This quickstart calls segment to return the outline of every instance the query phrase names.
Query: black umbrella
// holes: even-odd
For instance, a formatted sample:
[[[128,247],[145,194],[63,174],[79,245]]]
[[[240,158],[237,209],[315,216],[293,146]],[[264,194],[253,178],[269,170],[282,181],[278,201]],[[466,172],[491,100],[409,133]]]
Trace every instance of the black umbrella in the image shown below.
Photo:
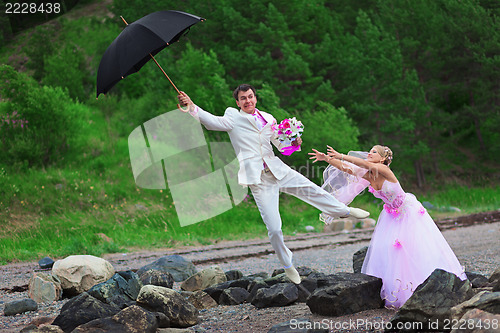
[[[187,13],[179,11],[172,11],[161,11],[152,13],[130,24],[122,19],[127,26],[106,50],[102,58],[98,69],[97,80],[97,97],[102,93],[106,93],[118,82],[125,77],[138,71],[152,58],[178,93],[180,92],[175,85],[158,63],[154,57],[157,53],[167,46],[175,42],[189,30],[192,25],[204,20],[203,18]]]

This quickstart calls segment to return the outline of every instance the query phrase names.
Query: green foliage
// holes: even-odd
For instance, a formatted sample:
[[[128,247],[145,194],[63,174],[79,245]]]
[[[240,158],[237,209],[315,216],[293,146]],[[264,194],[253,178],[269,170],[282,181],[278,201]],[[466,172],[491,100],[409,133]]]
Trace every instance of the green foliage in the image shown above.
[[[21,127],[2,122],[2,130],[3,134],[0,148],[1,160],[5,163],[13,164],[20,163],[26,163],[30,166],[37,165],[47,165],[54,162],[63,157],[64,152],[67,151],[71,137],[75,132],[74,121],[77,115],[75,110],[77,106],[61,88],[55,88],[48,86],[39,86],[29,77],[24,74],[16,72],[12,67],[3,64],[0,68],[0,95],[2,99],[0,107],[4,120],[6,115],[18,114],[26,122],[26,126]]]
[[[54,42],[54,38],[57,34],[58,29],[62,26],[57,22],[53,22],[55,23],[37,26],[32,33],[27,46],[25,50],[26,54],[29,58],[27,65],[29,69],[33,70],[33,78],[38,81],[42,79],[46,72],[45,63],[47,58],[51,56],[56,51],[56,43]]]
[[[28,259],[47,254],[64,255],[76,252],[98,254],[131,246],[141,247],[201,243],[229,237],[253,237],[265,234],[265,228],[252,201],[221,216],[190,227],[180,228],[168,192],[142,191],[136,187],[130,168],[127,138],[132,130],[152,118],[176,108],[177,94],[153,62],[149,62],[138,72],[117,83],[106,96],[94,99],[97,68],[106,49],[124,28],[120,14],[130,23],[156,10],[180,10],[204,17],[208,20],[193,26],[190,33],[158,54],[156,58],[180,90],[187,92],[198,105],[220,116],[227,106],[235,106],[231,91],[241,82],[257,86],[258,108],[270,113],[279,121],[294,115],[305,124],[302,150],[283,160],[315,181],[320,182],[321,164],[310,165],[307,154],[313,147],[324,151],[327,144],[340,151],[365,150],[377,143],[390,146],[394,152],[393,168],[406,188],[441,188],[443,184],[459,183],[463,186],[440,197],[429,195],[438,205],[455,205],[469,212],[498,208],[498,188],[468,192],[466,185],[473,184],[479,188],[485,184],[498,183],[498,156],[500,152],[498,91],[499,39],[498,5],[490,0],[385,1],[371,0],[251,1],[245,5],[235,0],[136,1],[114,0],[111,7],[114,16],[100,12],[94,17],[66,15],[13,35],[12,24],[0,25],[0,59],[7,64],[0,67],[0,227],[5,233],[0,238],[1,260]],[[283,216],[285,233],[292,233],[317,220],[317,211],[293,199],[285,199]],[[374,216],[381,208],[371,196],[361,195],[352,205],[368,208]],[[223,134],[206,131],[210,140],[226,140]],[[104,242],[100,232],[114,239],[112,243]]]
[[[88,93],[84,87],[88,85],[90,80],[86,72],[85,64],[85,60],[80,48],[76,45],[71,43],[65,45],[54,54],[44,59],[45,64],[44,69],[46,73],[42,80],[43,84],[55,87],[60,87],[66,90],[73,99],[82,101],[87,99]]]

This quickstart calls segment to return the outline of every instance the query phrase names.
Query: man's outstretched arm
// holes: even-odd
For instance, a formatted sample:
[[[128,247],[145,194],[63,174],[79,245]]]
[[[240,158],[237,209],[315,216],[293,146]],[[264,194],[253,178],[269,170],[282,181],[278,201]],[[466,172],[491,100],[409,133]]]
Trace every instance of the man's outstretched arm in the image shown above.
[[[231,118],[227,112],[223,117],[213,115],[205,111],[193,103],[190,97],[186,93],[181,91],[178,96],[179,104],[183,106],[187,106],[187,109],[181,109],[183,112],[190,113],[194,118],[198,120],[209,130],[223,131],[227,131],[231,130],[234,126],[233,122]]]

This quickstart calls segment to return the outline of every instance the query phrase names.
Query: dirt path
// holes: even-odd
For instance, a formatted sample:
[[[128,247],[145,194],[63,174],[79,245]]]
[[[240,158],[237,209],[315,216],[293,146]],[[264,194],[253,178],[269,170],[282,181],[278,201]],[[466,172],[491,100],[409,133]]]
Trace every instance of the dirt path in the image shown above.
[[[305,304],[299,303],[287,307],[258,309],[249,304],[244,304],[237,306],[221,306],[200,312],[201,322],[188,330],[195,332],[267,332],[273,325],[293,319],[308,318],[325,327],[331,328],[331,332],[354,332],[375,331],[390,320],[394,313],[384,308],[341,317],[324,317],[313,315]],[[275,268],[280,268],[279,261],[273,253],[267,239],[258,239],[244,242],[239,241],[223,242],[215,245],[198,247],[189,247],[162,250],[112,254],[104,256],[118,270],[137,269],[165,255],[179,254],[195,263],[198,270],[217,264],[224,270],[239,269],[244,274],[263,272],[271,273]],[[466,270],[479,273],[489,277],[500,264],[500,223],[496,212],[487,216],[483,214],[452,221],[445,221],[440,224],[443,234]],[[320,234],[307,234],[287,238],[286,244],[294,251],[294,262],[296,266],[306,266],[328,274],[339,272],[352,272],[352,254],[362,247],[368,245],[372,230],[366,229],[348,233]],[[34,270],[39,269],[36,261],[27,263],[14,263],[0,267],[0,313],[3,313],[3,303],[27,297],[27,292],[23,290]],[[17,332],[35,318],[42,316],[56,316],[66,299],[52,304],[42,304],[38,311],[12,317],[0,316],[0,332]]]

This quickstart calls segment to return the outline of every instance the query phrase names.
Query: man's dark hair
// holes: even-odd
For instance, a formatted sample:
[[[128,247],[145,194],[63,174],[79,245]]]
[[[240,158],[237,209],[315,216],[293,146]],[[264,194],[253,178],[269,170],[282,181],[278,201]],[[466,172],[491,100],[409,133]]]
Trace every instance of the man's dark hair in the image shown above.
[[[233,98],[234,96],[235,100],[238,100],[238,95],[240,91],[246,92],[247,91],[250,89],[253,91],[254,95],[256,95],[256,91],[254,87],[252,85],[246,84],[240,84],[233,92]]]

